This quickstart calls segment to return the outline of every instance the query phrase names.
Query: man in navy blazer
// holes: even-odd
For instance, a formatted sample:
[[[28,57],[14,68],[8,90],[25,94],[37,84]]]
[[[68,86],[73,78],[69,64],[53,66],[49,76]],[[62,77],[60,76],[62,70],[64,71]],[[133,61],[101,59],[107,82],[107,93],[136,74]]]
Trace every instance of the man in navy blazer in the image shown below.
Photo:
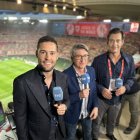
[[[89,66],[87,66],[88,62],[89,52],[88,47],[83,44],[76,44],[72,49],[71,58],[73,63],[70,67],[63,71],[68,77],[68,86],[70,101],[70,106],[65,115],[66,128],[67,134],[67,140],[75,140],[76,129],[78,122],[80,122],[82,126],[83,134],[83,139],[86,140],[90,140],[92,139],[91,134],[91,129],[92,119],[94,119],[97,117],[98,113],[98,107],[97,109],[98,104],[98,100],[96,94],[96,88],[95,77],[95,73],[93,68]],[[90,79],[90,82],[86,85],[83,84],[81,80],[81,79],[84,74],[88,74]]]
[[[109,32],[107,38],[107,45],[108,51],[94,58],[92,65],[95,68],[97,85],[97,94],[99,97],[99,113],[97,119],[93,121],[93,138],[97,140],[100,134],[100,125],[103,118],[105,114],[107,114],[106,127],[106,135],[108,139],[113,140],[117,140],[117,138],[113,135],[116,121],[121,105],[121,102],[124,95],[129,92],[134,82],[135,70],[134,65],[134,61],[131,55],[125,54],[127,53],[122,52],[122,48],[124,44],[125,36],[124,32],[121,29],[117,28],[112,28]]]
[[[40,38],[38,42],[37,48],[36,55],[38,59],[38,65],[33,69],[19,76],[14,80],[13,89],[14,110],[15,112],[15,119],[17,131],[18,140],[63,140],[65,137],[65,125],[63,117],[67,108],[69,104],[68,92],[67,85],[67,76],[60,72],[54,69],[54,67],[58,58],[58,48],[57,43],[54,38],[53,38],[49,36],[45,36],[41,38]],[[63,92],[63,98],[60,105],[56,103],[52,95],[52,94],[54,87],[61,87],[61,88]]]

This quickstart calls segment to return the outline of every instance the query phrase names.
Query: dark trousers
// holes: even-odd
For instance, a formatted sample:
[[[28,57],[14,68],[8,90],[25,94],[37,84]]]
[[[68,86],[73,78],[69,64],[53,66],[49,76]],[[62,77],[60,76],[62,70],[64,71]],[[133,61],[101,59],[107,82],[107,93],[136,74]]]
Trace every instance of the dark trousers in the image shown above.
[[[117,118],[116,124],[119,124],[120,119],[123,107],[124,107],[126,101],[128,101],[129,105],[130,118],[129,127],[133,129],[135,129],[137,125],[139,117],[140,108],[139,97],[140,91],[137,92],[137,93],[129,95],[124,95],[123,102],[122,100],[122,105]]]
[[[80,123],[82,127],[82,131],[81,129],[83,136],[82,135],[83,139],[84,140],[91,140],[92,138],[91,133],[92,129],[91,131],[92,123],[92,122],[88,116],[87,118],[86,118],[79,120],[79,124]],[[77,124],[72,124],[66,123],[66,126],[67,136],[66,140],[76,140],[76,129],[78,124],[76,123]]]
[[[120,103],[116,105],[110,105],[106,104],[103,100],[99,99],[99,112],[98,116],[96,120],[93,120],[92,129],[92,133],[94,138],[98,139],[99,135],[100,124],[101,124],[104,114],[107,113],[107,117],[106,132],[107,134],[112,135],[114,131],[116,120],[117,117],[121,106],[121,103]]]
[[[52,125],[50,129],[51,130],[50,133],[49,140],[64,140],[64,138],[61,133],[60,130],[60,128],[58,126]]]

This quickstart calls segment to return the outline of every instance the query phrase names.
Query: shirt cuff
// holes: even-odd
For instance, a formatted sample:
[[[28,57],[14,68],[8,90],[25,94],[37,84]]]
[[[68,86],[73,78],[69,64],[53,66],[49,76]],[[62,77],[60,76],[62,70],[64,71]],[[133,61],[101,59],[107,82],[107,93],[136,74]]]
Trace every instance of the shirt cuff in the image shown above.
[[[130,91],[130,86],[126,84],[124,85],[126,89],[126,92]]]

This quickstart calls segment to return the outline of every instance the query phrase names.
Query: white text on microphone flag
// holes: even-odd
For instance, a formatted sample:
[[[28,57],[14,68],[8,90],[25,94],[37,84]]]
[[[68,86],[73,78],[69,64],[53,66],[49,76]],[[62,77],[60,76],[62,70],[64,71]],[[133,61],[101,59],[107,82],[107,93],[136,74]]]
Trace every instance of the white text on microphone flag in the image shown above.
[[[63,100],[63,92],[61,87],[57,86],[58,87],[54,87],[53,90],[53,97],[56,102],[59,102]]]

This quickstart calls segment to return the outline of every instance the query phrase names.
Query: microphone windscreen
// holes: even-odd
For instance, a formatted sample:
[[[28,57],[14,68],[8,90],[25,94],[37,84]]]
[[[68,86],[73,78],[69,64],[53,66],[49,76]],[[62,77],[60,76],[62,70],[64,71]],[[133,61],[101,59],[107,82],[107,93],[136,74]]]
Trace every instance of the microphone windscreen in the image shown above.
[[[63,99],[63,92],[61,87],[54,87],[53,90],[53,97],[56,102],[58,101],[62,101]]]
[[[88,73],[85,73],[87,79],[87,83],[90,83],[90,77]]]
[[[121,88],[119,87],[123,86],[123,80],[119,78],[117,80],[116,78],[115,85],[116,88]]]
[[[90,77],[88,73],[86,73],[81,76],[81,80],[82,84],[86,85],[86,84],[90,83]]]

